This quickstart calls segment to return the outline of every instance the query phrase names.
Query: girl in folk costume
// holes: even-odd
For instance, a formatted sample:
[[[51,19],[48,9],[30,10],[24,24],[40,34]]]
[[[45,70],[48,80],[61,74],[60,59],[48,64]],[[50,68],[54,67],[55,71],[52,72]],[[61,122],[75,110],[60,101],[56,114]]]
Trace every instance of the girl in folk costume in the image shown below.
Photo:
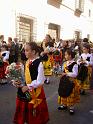
[[[3,45],[1,48],[0,57],[0,83],[2,84],[7,83],[6,74],[5,73],[6,67],[7,67],[9,63],[8,62],[9,57],[9,53],[7,45]]]
[[[1,49],[1,53],[3,61],[8,63],[9,57],[10,51],[9,53],[8,46],[7,45],[3,45]]]
[[[86,42],[83,46],[83,52],[80,57],[77,61],[78,64],[80,69],[79,70],[80,72],[77,78],[78,78],[79,82],[81,86],[81,94],[84,95],[85,94],[85,90],[88,90],[90,87],[90,81],[92,72],[93,60],[93,56],[90,52],[90,45],[87,43]]]
[[[25,101],[21,99],[17,96],[16,103],[16,110],[14,118],[14,123],[17,124],[24,124],[26,122],[28,124],[46,124],[49,119],[48,109],[47,106],[44,90],[42,84],[43,86],[44,80],[44,74],[43,65],[39,57],[38,56],[38,47],[36,43],[34,42],[28,42],[30,43],[26,43],[25,48],[25,52],[26,56],[28,59],[25,66],[25,75],[26,85],[28,86],[25,86],[21,87],[23,93],[29,90],[29,91],[31,95],[31,101],[29,102]]]
[[[80,94],[79,89],[80,91],[80,85],[78,83],[76,78],[78,74],[78,66],[74,60],[75,55],[74,51],[73,53],[69,48],[67,51],[66,49],[65,55],[65,59],[67,60],[63,65],[63,70],[62,77],[61,77],[58,91],[59,95],[58,100],[58,102],[61,106],[58,107],[58,110],[63,110],[68,108],[70,114],[74,114],[74,105],[80,101]]]

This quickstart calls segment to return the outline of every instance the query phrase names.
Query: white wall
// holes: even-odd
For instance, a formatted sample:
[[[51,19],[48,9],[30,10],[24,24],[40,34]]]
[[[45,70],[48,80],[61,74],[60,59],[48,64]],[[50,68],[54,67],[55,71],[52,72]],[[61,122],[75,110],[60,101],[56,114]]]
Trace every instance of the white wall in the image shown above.
[[[28,15],[28,16],[36,18],[37,22],[37,41],[41,41],[44,37],[45,35],[48,31],[48,24],[51,23],[57,24],[61,26],[60,37],[60,38],[65,39],[73,39],[74,31],[76,30],[80,30],[82,33],[82,38],[86,37],[88,33],[89,35],[90,33],[90,40],[93,41],[93,7],[93,3],[89,2],[91,0],[85,0],[85,9],[83,14],[79,17],[74,16],[74,11],[73,11],[69,9],[64,6],[61,6],[61,9],[58,9],[52,6],[47,4],[47,0],[0,0],[0,34],[4,34],[6,37],[10,36],[15,37],[16,33],[16,22],[15,18],[16,18],[15,14],[20,13],[25,14],[23,15]],[[70,0],[68,1],[72,1],[71,2],[69,5],[70,8],[74,9],[74,4],[72,4],[74,0]],[[87,17],[88,15],[88,10],[91,9],[91,18]],[[68,0],[64,0],[64,1],[63,5],[64,3],[65,5]]]
[[[64,39],[73,39],[74,34],[74,30],[75,31],[77,30],[82,32],[82,38],[87,37],[87,34],[90,34],[90,40],[93,40],[92,35],[93,35],[92,31],[93,33],[93,23],[90,21],[93,21],[93,14],[90,15],[92,15],[91,18],[86,17],[88,16],[88,12],[90,8],[91,9],[91,13],[93,13],[93,3],[91,4],[92,3],[88,0],[85,0],[85,5],[84,12],[80,17],[74,16],[74,11],[71,10],[63,6],[62,5],[60,10],[55,8],[55,7],[48,5],[47,6],[48,11],[46,16],[47,16],[46,20],[49,22],[61,25],[61,34],[60,34],[63,40]],[[70,7],[70,8],[74,10],[75,3],[74,0],[69,0],[71,2],[69,3],[68,0],[64,0],[63,0],[63,4],[67,5],[66,4]],[[67,4],[68,1],[69,4]]]
[[[14,19],[15,21],[14,17],[15,19],[14,13],[12,9],[12,4],[13,6],[12,0],[0,0],[0,34],[3,34],[5,36],[5,40],[7,40],[7,37],[10,36],[14,36],[15,34],[15,24]]]
[[[33,19],[33,17],[36,18],[37,24],[37,41],[41,41],[44,37],[44,22],[45,18],[44,20],[45,14],[46,7],[45,9],[46,5],[45,7],[46,1],[47,0],[22,0],[18,1],[20,0],[15,0],[14,8],[15,8],[16,13],[22,13],[24,15],[28,15],[30,18],[30,15]]]

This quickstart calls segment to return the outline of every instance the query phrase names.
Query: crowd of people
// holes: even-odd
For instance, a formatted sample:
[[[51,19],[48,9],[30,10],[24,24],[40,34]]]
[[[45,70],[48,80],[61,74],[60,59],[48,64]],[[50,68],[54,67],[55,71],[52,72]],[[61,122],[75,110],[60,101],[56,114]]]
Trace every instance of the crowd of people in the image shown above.
[[[55,41],[55,39],[52,39],[50,35],[48,34],[47,34],[39,47],[35,42],[29,42],[20,45],[17,38],[14,38],[13,42],[11,37],[8,38],[8,42],[4,42],[4,37],[2,34],[0,37],[1,42],[0,43],[0,83],[6,82],[7,80],[5,74],[6,67],[10,64],[14,62],[16,63],[20,62],[24,65],[25,69],[25,75],[26,85],[20,87],[16,81],[14,86],[18,88],[18,89],[16,101],[16,111],[14,117],[14,121],[13,119],[14,124],[23,124],[26,122],[29,124],[45,124],[48,122],[49,118],[48,108],[47,105],[44,91],[43,86],[44,82],[46,84],[50,84],[50,79],[52,75],[60,76],[60,80],[58,90],[58,103],[59,105],[58,110],[62,111],[60,110],[68,109],[71,115],[75,113],[75,105],[80,102],[80,94],[82,95],[86,94],[86,92],[90,87],[90,82],[92,73],[93,63],[93,44],[90,45],[87,38],[85,38],[82,40],[77,41],[71,40],[67,40],[63,41],[62,39]],[[21,89],[21,93],[25,93],[27,91],[31,92],[30,93],[32,98],[30,102],[25,101],[19,98],[18,95],[20,92],[19,88],[20,89]]]
[[[91,89],[90,88],[90,82],[92,73],[93,63],[93,44],[90,45],[87,38],[83,38],[85,39],[74,42],[76,41],[65,41],[59,40],[59,42],[55,42],[54,45],[49,35],[47,35],[46,38],[46,40],[44,40],[45,46],[46,46],[45,51],[48,50],[47,55],[48,53],[48,60],[44,62],[44,66],[45,74],[46,78],[45,83],[49,84],[49,78],[53,73],[57,73],[55,74],[60,75],[60,81],[58,91],[59,96],[58,97],[58,104],[60,105],[57,110],[61,110],[68,109],[70,114],[74,114],[75,112],[75,107],[76,103],[80,102],[80,94],[83,95],[85,95],[87,90]],[[51,41],[52,43],[50,43]],[[52,46],[50,45],[52,44]],[[47,40],[48,39],[50,40]]]
[[[2,84],[7,82],[6,78],[5,77],[5,69],[7,65],[13,63],[14,62],[18,62],[19,53],[20,51],[20,47],[18,41],[18,39],[16,38],[14,38],[13,42],[11,37],[9,37],[7,42],[5,41],[4,40],[4,35],[1,35],[0,38],[0,83]]]

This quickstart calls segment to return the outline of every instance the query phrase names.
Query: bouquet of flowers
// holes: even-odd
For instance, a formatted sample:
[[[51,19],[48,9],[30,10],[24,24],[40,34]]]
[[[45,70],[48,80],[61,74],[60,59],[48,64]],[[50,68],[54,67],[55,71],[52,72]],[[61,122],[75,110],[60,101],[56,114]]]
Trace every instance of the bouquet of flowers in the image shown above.
[[[55,63],[55,65],[53,67],[53,73],[57,75],[61,75],[62,73],[62,67],[58,64],[60,63]]]
[[[24,68],[22,64],[21,63],[19,64],[14,63],[10,64],[9,66],[7,66],[6,70],[5,74],[6,72],[6,77],[10,80],[11,80],[15,81],[15,85],[17,85],[17,84],[21,86],[24,86],[25,84],[24,72]]]
[[[60,63],[62,59],[61,54],[59,50],[55,50],[53,54],[54,61],[58,63]]]
[[[54,55],[60,55],[60,54],[59,50],[55,50],[53,54]]]
[[[21,87],[25,86],[26,85],[25,80],[24,71],[24,67],[21,63],[17,64],[15,63],[10,64],[9,66],[7,66],[6,70],[5,74],[6,72],[6,76],[12,83],[13,81],[13,83],[16,87],[18,85],[19,86],[18,91],[18,96],[22,99],[28,101],[32,100],[31,99],[31,96],[29,92],[30,91],[26,91],[25,93],[22,92]]]

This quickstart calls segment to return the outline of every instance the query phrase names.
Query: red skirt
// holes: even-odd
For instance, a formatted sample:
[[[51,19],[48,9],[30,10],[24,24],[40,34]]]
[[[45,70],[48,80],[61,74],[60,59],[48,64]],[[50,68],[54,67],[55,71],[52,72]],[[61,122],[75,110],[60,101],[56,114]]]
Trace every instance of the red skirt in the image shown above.
[[[48,122],[49,118],[48,109],[45,97],[43,87],[40,95],[40,96],[38,97],[43,99],[40,105],[37,106],[35,112],[36,110],[36,114],[34,116],[33,113],[33,104],[27,102],[21,101],[21,100],[17,98],[16,101],[16,111],[14,117],[14,121],[13,119],[14,124],[24,124],[26,122],[28,124],[46,124]]]
[[[54,61],[57,63],[61,64],[62,63],[62,59],[61,55],[54,55],[53,58],[54,56]]]
[[[5,78],[5,74],[6,68],[8,65],[8,63],[7,62],[3,62],[2,65],[1,67],[0,65],[0,79],[1,79]]]

